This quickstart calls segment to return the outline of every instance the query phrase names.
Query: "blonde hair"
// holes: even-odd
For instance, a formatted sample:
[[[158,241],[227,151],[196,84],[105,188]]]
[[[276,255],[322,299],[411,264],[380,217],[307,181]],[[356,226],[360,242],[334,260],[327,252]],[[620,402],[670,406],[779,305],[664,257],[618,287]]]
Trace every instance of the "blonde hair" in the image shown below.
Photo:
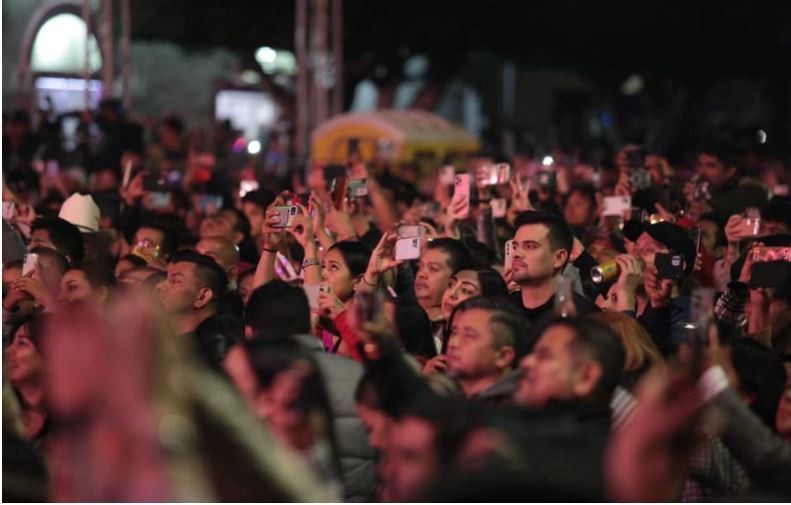
[[[657,347],[643,326],[633,318],[620,312],[614,311],[602,311],[587,315],[588,319],[608,327],[621,338],[625,351],[626,357],[624,367],[624,371],[636,370],[647,364],[649,368],[664,361]]]

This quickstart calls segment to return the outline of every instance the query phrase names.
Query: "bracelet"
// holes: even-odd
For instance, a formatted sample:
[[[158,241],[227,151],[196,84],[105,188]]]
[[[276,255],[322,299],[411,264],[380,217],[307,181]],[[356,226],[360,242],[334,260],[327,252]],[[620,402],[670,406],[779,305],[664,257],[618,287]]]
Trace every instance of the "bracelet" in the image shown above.
[[[375,288],[379,286],[379,283],[372,284],[366,280],[366,276],[364,274],[362,278],[363,283],[364,283],[369,286]]]
[[[302,268],[303,270],[311,266],[319,266],[320,264],[319,260],[316,258],[307,258],[309,259],[304,259],[302,263]]]
[[[271,249],[266,247],[262,247],[262,251],[273,253],[275,253],[275,254],[279,252],[278,249]]]

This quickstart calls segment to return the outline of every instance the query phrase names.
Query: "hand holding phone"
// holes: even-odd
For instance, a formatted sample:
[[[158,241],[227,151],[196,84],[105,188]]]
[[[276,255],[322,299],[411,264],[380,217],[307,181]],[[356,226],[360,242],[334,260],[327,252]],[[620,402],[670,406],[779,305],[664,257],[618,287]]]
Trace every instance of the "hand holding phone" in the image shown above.
[[[452,200],[452,205],[455,204],[459,205],[460,210],[455,217],[461,218],[463,219],[469,217],[470,199],[470,174],[457,174],[455,179],[454,190],[454,194]]]
[[[613,196],[611,197],[604,197],[603,201],[604,207],[603,206],[602,216],[622,216],[631,209],[631,196]]]
[[[683,256],[675,254],[665,253],[655,253],[654,264],[657,271],[657,279],[683,280],[684,276],[685,263]]]
[[[267,221],[271,228],[287,228],[292,226],[294,218],[299,214],[299,208],[294,205],[289,206],[276,206],[271,208],[267,213]]]

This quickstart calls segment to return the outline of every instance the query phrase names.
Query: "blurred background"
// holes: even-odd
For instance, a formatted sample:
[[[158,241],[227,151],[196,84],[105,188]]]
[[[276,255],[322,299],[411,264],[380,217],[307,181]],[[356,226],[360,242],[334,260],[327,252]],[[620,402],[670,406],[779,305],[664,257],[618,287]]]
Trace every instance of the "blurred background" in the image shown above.
[[[614,147],[635,140],[672,159],[708,132],[728,125],[744,147],[784,158],[791,143],[791,3],[735,1],[722,5],[690,1],[519,2],[311,0],[252,2],[241,0],[4,0],[3,5],[3,110],[23,109],[32,114],[49,107],[61,113],[84,107],[87,100],[94,109],[102,97],[122,97],[127,110],[139,118],[177,115],[192,127],[208,127],[227,119],[255,150],[279,141],[304,158],[309,150],[307,136],[316,126],[335,114],[383,109],[421,109],[461,125],[480,139],[483,150],[505,156],[554,149],[580,151],[593,163]],[[66,140],[77,119],[62,126]],[[84,19],[89,19],[88,50]]]

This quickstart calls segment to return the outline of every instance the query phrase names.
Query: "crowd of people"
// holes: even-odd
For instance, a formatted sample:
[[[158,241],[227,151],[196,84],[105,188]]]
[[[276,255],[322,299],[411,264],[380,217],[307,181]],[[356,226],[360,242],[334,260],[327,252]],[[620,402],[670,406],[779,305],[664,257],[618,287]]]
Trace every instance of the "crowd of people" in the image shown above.
[[[116,101],[106,100],[95,114],[81,115],[74,145],[65,147],[57,119],[43,114],[36,129],[21,111],[3,119],[3,498],[8,500],[111,501],[677,501],[783,500],[791,497],[791,206],[787,193],[791,167],[775,158],[747,156],[727,134],[715,133],[677,161],[634,145],[622,146],[596,167],[569,153],[514,154],[509,160],[486,152],[426,168],[365,161],[352,151],[346,164],[284,167],[280,156],[250,156],[225,124],[210,137],[172,117],[144,126],[129,119]]]

